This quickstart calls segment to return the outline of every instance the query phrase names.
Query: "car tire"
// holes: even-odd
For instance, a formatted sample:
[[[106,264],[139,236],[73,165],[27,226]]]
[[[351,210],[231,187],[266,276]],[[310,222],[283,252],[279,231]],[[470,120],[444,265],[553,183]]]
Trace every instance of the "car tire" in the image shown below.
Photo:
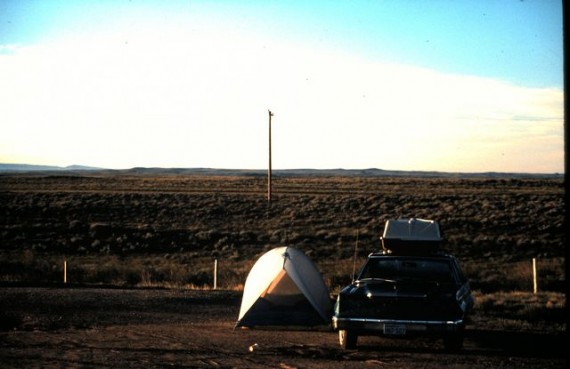
[[[357,341],[358,337],[353,331],[345,330],[339,330],[339,341],[341,348],[346,350],[351,349],[355,349],[357,345]]]
[[[464,337],[464,333],[462,332],[456,332],[458,333],[450,334],[446,335],[443,340],[444,346],[446,351],[451,352],[457,352],[461,350],[463,346]]]

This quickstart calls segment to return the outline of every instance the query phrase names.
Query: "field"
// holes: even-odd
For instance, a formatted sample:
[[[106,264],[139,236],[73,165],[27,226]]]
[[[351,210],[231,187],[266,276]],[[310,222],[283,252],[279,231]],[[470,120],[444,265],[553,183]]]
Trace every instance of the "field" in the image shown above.
[[[363,364],[392,367],[441,367],[442,359],[448,367],[564,367],[564,350],[559,343],[565,328],[565,283],[564,184],[561,178],[454,178],[283,176],[274,178],[273,201],[267,202],[265,178],[255,175],[231,176],[82,174],[0,175],[0,251],[1,315],[0,362],[24,362],[37,367],[61,367],[60,348],[73,356],[64,360],[72,367],[110,366],[114,356],[118,367],[136,367],[136,358],[148,360],[142,367],[214,367],[262,367],[264,363],[274,367],[356,367]],[[338,350],[335,335],[327,331],[282,333],[278,337],[267,331],[232,332],[246,275],[257,258],[272,247],[284,245],[300,248],[317,263],[333,295],[350,280],[356,253],[358,266],[367,254],[379,248],[379,236],[387,219],[402,216],[438,219],[447,239],[446,249],[457,256],[478,297],[466,344],[466,356],[448,355],[430,341],[395,342],[370,337],[359,352],[345,353]],[[532,295],[532,258],[537,258],[539,295]],[[214,258],[219,260],[218,291],[212,291]],[[261,350],[250,354],[246,347],[257,341]],[[63,260],[67,261],[67,285],[63,286]],[[210,338],[192,338],[204,329]]]

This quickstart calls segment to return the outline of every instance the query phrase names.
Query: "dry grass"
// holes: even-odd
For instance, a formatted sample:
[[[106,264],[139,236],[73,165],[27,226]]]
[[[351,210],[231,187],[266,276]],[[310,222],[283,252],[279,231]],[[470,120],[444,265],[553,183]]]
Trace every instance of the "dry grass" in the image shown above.
[[[387,219],[402,216],[414,216],[439,220],[448,241],[446,248],[458,257],[474,288],[486,293],[501,291],[532,291],[531,257],[538,257],[540,291],[563,291],[565,279],[564,240],[564,187],[561,179],[485,179],[302,177],[274,178],[274,201],[269,205],[265,197],[265,179],[258,177],[202,177],[198,176],[138,177],[116,176],[87,177],[77,176],[15,176],[0,176],[0,280],[35,283],[62,281],[62,261],[65,254],[69,263],[69,280],[75,283],[86,283],[137,286],[211,286],[213,259],[220,259],[219,286],[233,290],[243,284],[254,261],[268,249],[284,245],[300,248],[317,263],[332,291],[349,282],[353,267],[354,249],[358,233],[358,268],[367,254],[379,248],[379,236]]]
[[[549,331],[554,330],[562,332],[566,330],[566,294],[554,292],[540,292],[536,295],[530,292],[513,291],[515,292],[500,292],[485,294],[478,292],[473,293],[476,299],[473,318],[474,325],[483,326],[491,329],[510,330]]]

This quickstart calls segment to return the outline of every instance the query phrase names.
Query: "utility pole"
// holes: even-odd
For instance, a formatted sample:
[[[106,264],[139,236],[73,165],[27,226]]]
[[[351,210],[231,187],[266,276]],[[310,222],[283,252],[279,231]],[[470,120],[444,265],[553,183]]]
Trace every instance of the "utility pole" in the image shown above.
[[[267,198],[269,203],[271,200],[272,185],[271,181],[272,177],[272,151],[271,122],[271,118],[274,114],[269,110],[268,109],[269,121],[269,156],[268,177],[268,189]]]

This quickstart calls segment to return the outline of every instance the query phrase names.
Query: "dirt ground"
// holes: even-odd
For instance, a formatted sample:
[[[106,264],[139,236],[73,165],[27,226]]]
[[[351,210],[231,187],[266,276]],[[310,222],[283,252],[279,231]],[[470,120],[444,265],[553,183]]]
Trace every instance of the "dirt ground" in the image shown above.
[[[273,368],[542,368],[566,368],[567,338],[559,334],[493,331],[484,327],[468,326],[464,350],[456,355],[445,352],[440,341],[433,339],[391,339],[375,337],[360,337],[358,350],[342,351],[338,345],[337,334],[326,329],[306,330],[232,330],[238,315],[241,293],[231,291],[204,291],[153,289],[76,288],[61,287],[0,287],[0,368]],[[253,353],[248,348],[256,343]]]

